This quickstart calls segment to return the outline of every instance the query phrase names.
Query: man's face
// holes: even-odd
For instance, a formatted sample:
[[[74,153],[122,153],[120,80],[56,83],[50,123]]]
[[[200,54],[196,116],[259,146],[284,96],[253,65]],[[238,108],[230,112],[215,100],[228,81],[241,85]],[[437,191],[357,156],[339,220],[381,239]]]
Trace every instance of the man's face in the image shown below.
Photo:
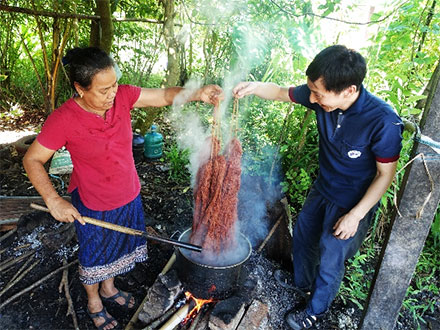
[[[355,86],[352,86],[343,91],[339,93],[336,93],[332,91],[328,91],[324,86],[323,79],[322,77],[313,82],[307,77],[307,84],[311,92],[309,99],[311,103],[316,103],[320,105],[326,112],[331,112],[337,109],[346,110],[351,104],[348,105],[352,87],[356,89]]]

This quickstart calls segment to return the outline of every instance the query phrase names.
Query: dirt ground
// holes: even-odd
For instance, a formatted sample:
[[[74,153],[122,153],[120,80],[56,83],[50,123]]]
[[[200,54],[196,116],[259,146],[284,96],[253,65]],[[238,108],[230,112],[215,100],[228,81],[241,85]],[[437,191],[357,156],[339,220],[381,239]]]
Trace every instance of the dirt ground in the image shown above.
[[[15,259],[31,251],[35,252],[33,257],[26,258],[0,272],[0,304],[4,304],[0,309],[0,329],[74,329],[72,315],[68,315],[68,301],[65,290],[61,288],[63,272],[60,268],[65,263],[75,262],[78,247],[75,235],[69,238],[60,228],[62,224],[58,223],[47,213],[30,210],[22,215],[16,233],[1,241],[0,256],[2,262],[10,258]],[[189,183],[176,183],[169,177],[169,165],[161,161],[150,161],[142,159],[136,163],[142,187],[141,194],[147,221],[146,225],[160,235],[175,238],[187,228],[191,226],[192,214],[192,190]],[[268,304],[271,316],[263,329],[286,329],[282,316],[295,302],[298,298],[294,293],[279,286],[273,277],[274,271],[282,267],[263,253],[254,252],[247,266],[248,272],[254,274],[261,279],[261,299]],[[172,254],[174,249],[169,245],[149,242],[149,260],[138,264],[133,270],[116,278],[116,284],[119,288],[133,293],[136,300],[136,308],[145,296],[147,291]],[[0,196],[38,196],[25,175],[21,163],[22,157],[11,144],[0,144]],[[317,327],[319,329],[357,329],[362,312],[355,304],[345,303],[338,297],[333,304],[329,313]],[[86,312],[87,302],[85,292],[78,279],[77,263],[67,268],[67,282],[79,329],[95,329]],[[401,313],[395,329],[417,329],[408,313]],[[109,307],[109,311],[123,326],[128,323],[134,312],[125,312]],[[60,194],[66,195],[68,175],[52,178],[54,185]],[[1,291],[18,274],[30,268],[29,272],[6,292]],[[439,329],[437,316],[433,315],[429,329]],[[33,285],[32,289],[15,298],[13,296]],[[60,270],[41,283],[37,283],[55,270]],[[0,234],[2,238],[8,232],[3,230]],[[282,269],[287,275],[291,275],[288,269]],[[146,326],[138,323],[135,327],[140,328]]]

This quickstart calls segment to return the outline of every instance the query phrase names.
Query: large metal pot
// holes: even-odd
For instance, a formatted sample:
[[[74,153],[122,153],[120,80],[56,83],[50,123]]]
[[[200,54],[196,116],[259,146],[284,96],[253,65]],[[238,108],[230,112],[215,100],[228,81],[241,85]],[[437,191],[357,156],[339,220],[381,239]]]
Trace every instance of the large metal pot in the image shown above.
[[[195,296],[199,298],[206,299],[213,297],[220,299],[224,299],[233,293],[237,287],[237,283],[240,276],[241,267],[250,257],[252,249],[251,243],[244,235],[240,233],[237,244],[240,248],[238,253],[234,253],[234,260],[229,263],[223,263],[220,265],[205,264],[195,260],[198,252],[187,251],[181,248],[177,248],[176,268],[179,278],[184,284],[186,288]],[[179,241],[185,242],[189,242],[189,238],[192,230],[188,229],[179,236]]]

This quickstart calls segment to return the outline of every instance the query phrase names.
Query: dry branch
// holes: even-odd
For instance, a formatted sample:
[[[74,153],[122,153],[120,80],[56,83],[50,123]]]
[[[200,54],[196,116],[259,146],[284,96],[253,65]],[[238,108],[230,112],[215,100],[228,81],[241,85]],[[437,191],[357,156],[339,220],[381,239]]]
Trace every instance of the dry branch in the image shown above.
[[[13,265],[17,263],[31,255],[35,253],[35,251],[33,250],[31,250],[18,257],[12,257],[0,264],[0,271],[3,271]]]
[[[10,236],[14,234],[15,234],[15,233],[17,230],[17,228],[15,228],[11,230],[7,233],[0,237],[0,242],[1,242]]]
[[[283,218],[284,215],[281,215],[272,228],[260,246],[257,251],[260,252],[261,252],[269,240],[272,236],[275,231],[278,227],[280,223]]]
[[[74,328],[79,330],[79,327],[74,307],[72,299],[70,293],[68,281],[68,268],[65,268],[63,272],[62,279],[60,283],[59,292],[64,288],[65,296],[68,303],[68,307],[67,309],[66,316],[71,315],[73,320]],[[65,258],[63,261],[63,265],[66,266],[67,262]]]
[[[68,13],[62,13],[43,11],[33,10],[26,8],[11,6],[0,4],[0,11],[12,12],[21,13],[34,16],[43,16],[57,18],[72,18],[82,20],[100,20],[101,18],[100,16],[92,15],[88,15]],[[129,21],[132,22],[143,22],[157,24],[163,24],[163,21],[156,20],[144,18],[129,18],[119,19],[113,18],[112,21],[117,22]]]
[[[40,262],[39,260],[35,261],[29,268],[24,271],[23,271],[29,263],[33,258],[33,254],[20,269],[12,278],[10,281],[4,288],[0,293],[0,297],[8,290],[17,283],[28,273]]]
[[[78,260],[76,260],[72,262],[53,271],[38,281],[29,286],[11,297],[7,299],[7,300],[0,304],[0,310],[12,301],[29,291],[38,286],[57,273],[73,265],[74,264],[78,263]]]

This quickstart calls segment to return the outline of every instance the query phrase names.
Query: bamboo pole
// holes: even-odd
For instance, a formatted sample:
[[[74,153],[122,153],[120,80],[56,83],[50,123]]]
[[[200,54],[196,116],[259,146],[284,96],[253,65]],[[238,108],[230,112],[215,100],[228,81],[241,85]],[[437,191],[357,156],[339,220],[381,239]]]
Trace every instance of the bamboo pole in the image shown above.
[[[179,323],[183,321],[188,314],[191,309],[190,310],[191,302],[190,302],[179,308],[179,310],[158,330],[171,330],[175,328]]]
[[[178,307],[172,307],[165,313],[149,325],[142,330],[155,330],[159,326],[172,315],[176,312],[177,308]]]
[[[176,253],[174,252],[161,272],[160,275],[165,275],[173,265],[175,263],[176,259]]]

